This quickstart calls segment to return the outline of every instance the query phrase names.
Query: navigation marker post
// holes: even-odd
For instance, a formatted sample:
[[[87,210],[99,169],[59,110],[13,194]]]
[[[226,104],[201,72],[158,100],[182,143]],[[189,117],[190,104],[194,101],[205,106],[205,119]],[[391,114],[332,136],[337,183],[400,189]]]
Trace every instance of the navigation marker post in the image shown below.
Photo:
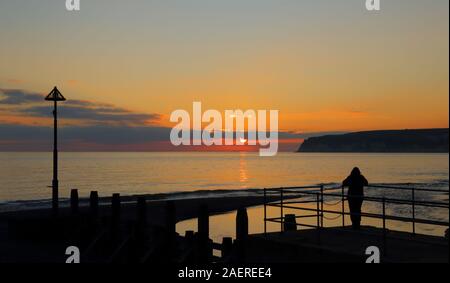
[[[54,134],[53,157],[53,169],[52,192],[52,210],[55,215],[58,211],[58,200],[59,202],[58,189],[59,186],[58,181],[58,158],[57,135],[57,101],[66,101],[65,97],[59,91],[56,86],[55,86],[51,92],[46,96],[45,101],[53,101],[54,103],[53,118],[54,116]]]

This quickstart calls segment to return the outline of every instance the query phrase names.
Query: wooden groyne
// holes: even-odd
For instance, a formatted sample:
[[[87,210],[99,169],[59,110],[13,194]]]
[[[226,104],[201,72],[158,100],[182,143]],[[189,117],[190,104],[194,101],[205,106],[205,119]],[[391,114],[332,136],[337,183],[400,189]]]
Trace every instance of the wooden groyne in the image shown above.
[[[4,213],[0,214],[0,262],[65,262],[66,258],[64,251],[69,246],[79,247],[82,262],[159,262],[209,262],[217,260],[211,256],[213,249],[223,246],[223,255],[229,255],[234,242],[229,236],[219,245],[210,241],[209,217],[216,214],[231,211],[241,207],[261,205],[265,199],[261,196],[229,197],[225,203],[224,198],[182,199],[163,201],[148,201],[145,196],[136,196],[133,202],[128,196],[125,203],[119,194],[113,194],[108,203],[100,203],[98,191],[92,191],[89,197],[88,206],[81,205],[78,190],[72,189],[70,195],[69,207],[60,207],[57,215],[50,209],[44,209]],[[176,222],[194,218],[199,218],[198,234],[188,230],[184,236],[176,233]]]

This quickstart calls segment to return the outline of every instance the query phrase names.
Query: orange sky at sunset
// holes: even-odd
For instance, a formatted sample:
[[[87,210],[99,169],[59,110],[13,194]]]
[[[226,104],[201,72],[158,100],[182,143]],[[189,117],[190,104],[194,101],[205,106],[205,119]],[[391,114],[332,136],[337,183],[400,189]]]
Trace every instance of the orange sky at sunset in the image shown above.
[[[32,95],[46,95],[55,84],[72,104],[64,104],[69,114],[61,113],[62,126],[84,127],[88,126],[173,127],[168,118],[173,110],[185,109],[191,112],[193,101],[201,101],[204,109],[279,110],[279,130],[288,133],[344,132],[383,129],[448,128],[448,78],[448,1],[387,1],[379,14],[368,13],[358,1],[287,1],[282,5],[274,1],[219,1],[211,2],[198,0],[188,3],[177,1],[140,1],[135,6],[115,0],[106,11],[98,2],[84,3],[83,10],[76,14],[67,13],[51,1],[46,0],[39,3],[9,1],[0,3],[0,35],[3,43],[0,47],[0,121],[8,130],[11,125],[34,126],[51,126],[51,106]],[[291,137],[283,142],[298,144],[302,137]],[[4,140],[20,138],[12,134]],[[18,102],[18,96],[28,97]]]

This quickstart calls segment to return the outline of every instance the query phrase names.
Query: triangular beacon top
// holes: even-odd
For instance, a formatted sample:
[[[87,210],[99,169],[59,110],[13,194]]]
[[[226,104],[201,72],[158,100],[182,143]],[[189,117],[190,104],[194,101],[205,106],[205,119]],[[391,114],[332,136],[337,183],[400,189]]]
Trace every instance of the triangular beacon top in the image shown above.
[[[63,101],[67,100],[65,98],[57,88],[56,85],[51,92],[46,96],[45,100],[50,101]]]

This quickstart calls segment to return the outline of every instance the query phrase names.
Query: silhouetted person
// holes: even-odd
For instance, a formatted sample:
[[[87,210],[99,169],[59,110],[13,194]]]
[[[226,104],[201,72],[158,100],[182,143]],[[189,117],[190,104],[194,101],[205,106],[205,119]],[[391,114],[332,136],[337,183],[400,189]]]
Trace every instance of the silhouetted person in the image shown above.
[[[352,227],[355,229],[359,229],[361,220],[361,209],[363,201],[364,193],[364,186],[368,186],[368,182],[364,176],[360,172],[359,168],[355,167],[352,171],[350,175],[343,181],[343,186],[348,187],[348,201],[351,215]]]

